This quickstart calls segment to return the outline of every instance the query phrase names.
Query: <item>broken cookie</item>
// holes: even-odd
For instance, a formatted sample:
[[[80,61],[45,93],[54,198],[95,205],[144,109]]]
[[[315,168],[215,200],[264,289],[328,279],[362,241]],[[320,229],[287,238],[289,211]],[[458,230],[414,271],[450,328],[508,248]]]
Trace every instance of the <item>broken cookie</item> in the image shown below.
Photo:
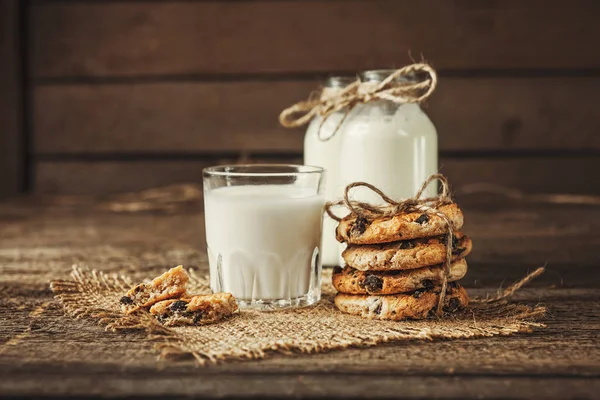
[[[181,265],[171,269],[163,274],[155,278],[151,282],[140,284],[130,289],[120,300],[122,311],[129,314],[141,308],[149,307],[160,301],[171,299],[176,299],[186,294],[186,285],[190,278]]]
[[[193,296],[189,298],[173,299],[158,302],[150,308],[150,313],[157,318],[157,320],[166,326],[197,325],[203,325],[217,322],[231,316],[239,309],[235,299],[231,293],[219,293]]]

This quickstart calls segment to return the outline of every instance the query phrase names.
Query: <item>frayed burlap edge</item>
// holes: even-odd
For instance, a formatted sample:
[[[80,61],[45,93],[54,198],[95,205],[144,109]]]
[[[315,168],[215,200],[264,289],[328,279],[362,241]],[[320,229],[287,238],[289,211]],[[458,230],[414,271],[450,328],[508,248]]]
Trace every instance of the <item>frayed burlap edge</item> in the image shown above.
[[[351,347],[365,347],[387,342],[411,340],[458,339],[527,333],[546,325],[537,321],[546,314],[546,308],[540,305],[532,307],[521,304],[511,304],[507,300],[519,288],[544,271],[542,267],[494,298],[474,299],[466,310],[443,318],[423,321],[375,321],[341,313],[334,306],[332,300],[334,292],[326,272],[323,281],[323,300],[315,306],[299,309],[262,313],[254,311],[245,311],[224,322],[207,326],[166,328],[156,321],[148,312],[143,310],[131,315],[124,316],[119,309],[118,299],[134,284],[129,277],[74,266],[71,275],[71,280],[56,280],[51,283],[51,289],[63,306],[66,314],[75,318],[90,318],[112,332],[145,331],[149,342],[153,344],[161,359],[171,359],[183,356],[193,356],[200,365],[234,359],[261,359],[274,352],[285,354],[300,353],[316,353]],[[207,281],[190,271],[190,292],[203,293],[209,292]]]

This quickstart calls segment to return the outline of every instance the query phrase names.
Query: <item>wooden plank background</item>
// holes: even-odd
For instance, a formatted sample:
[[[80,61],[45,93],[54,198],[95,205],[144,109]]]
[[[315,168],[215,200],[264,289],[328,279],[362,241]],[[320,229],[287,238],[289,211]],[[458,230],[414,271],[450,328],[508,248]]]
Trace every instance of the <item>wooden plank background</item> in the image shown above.
[[[21,83],[19,49],[20,42],[18,0],[0,0],[0,199],[14,195],[21,192],[24,178],[23,171],[23,155],[21,129],[21,98],[20,87]]]
[[[553,0],[529,0],[481,1],[477,0],[367,1],[304,1],[180,2],[136,2],[77,4],[36,1],[32,16],[33,75],[38,77],[91,76],[131,76],[165,74],[225,74],[351,71],[404,63],[409,50],[417,57],[422,53],[440,69],[554,68],[594,68],[600,66],[600,54],[591,50],[589,41],[600,34],[597,18],[600,4],[593,0],[574,0],[567,3]]]
[[[151,153],[239,151],[301,152],[304,130],[290,130],[279,126],[277,117],[283,106],[301,99],[318,85],[319,81],[244,82],[194,82],[43,85],[35,88],[34,119],[36,130],[35,150],[37,154],[118,153]],[[449,78],[442,81],[426,110],[439,129],[440,149],[444,151],[479,150],[600,149],[600,117],[594,97],[600,90],[600,78]],[[577,131],[576,135],[568,135],[569,130]],[[590,99],[586,103],[575,99]]]
[[[41,161],[36,164],[35,183],[38,190],[45,193],[100,194],[142,189],[176,183],[202,183],[202,168],[212,165],[239,162],[241,159],[223,158],[215,158],[209,156],[198,159],[180,160],[133,159],[121,160],[89,160],[81,161],[73,160]],[[447,176],[455,189],[471,183],[490,182],[512,188],[518,188],[535,193],[543,193],[551,190],[562,193],[588,193],[598,185],[598,177],[592,172],[600,170],[600,163],[597,158],[587,157],[487,157],[467,158],[441,157],[439,170]],[[301,163],[301,156],[276,158],[254,157],[248,161]]]
[[[329,74],[403,65],[422,55],[440,70],[441,83],[425,109],[438,128],[442,169],[456,186],[485,180],[532,192],[600,193],[600,181],[591,175],[600,168],[600,116],[596,110],[596,95],[600,90],[600,53],[593,51],[600,36],[600,1],[575,0],[567,4],[558,0],[496,1],[457,0],[393,1],[203,1],[33,1],[29,3],[29,72],[31,76],[32,161],[33,189],[39,192],[100,194],[183,181],[199,181],[201,168],[212,163],[263,160],[301,161],[303,129],[287,130],[278,126],[277,116],[282,108],[306,97]]]

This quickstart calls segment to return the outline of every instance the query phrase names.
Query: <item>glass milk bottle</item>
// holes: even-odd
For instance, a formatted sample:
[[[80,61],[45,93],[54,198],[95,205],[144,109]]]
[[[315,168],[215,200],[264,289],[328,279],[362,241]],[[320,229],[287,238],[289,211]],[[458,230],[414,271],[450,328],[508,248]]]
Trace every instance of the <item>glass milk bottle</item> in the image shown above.
[[[398,104],[389,100],[377,100],[358,105],[352,110],[338,135],[340,136],[340,176],[343,187],[351,182],[362,181],[372,184],[394,199],[413,197],[429,175],[438,172],[438,145],[436,128],[417,103]],[[360,73],[361,84],[359,91],[381,82],[394,71],[390,70],[374,70]],[[355,188],[351,197],[355,200],[381,204],[382,200],[374,193],[365,188]],[[430,184],[423,196],[429,197],[437,195],[437,185]],[[401,77],[397,79],[406,81],[410,78]]]
[[[344,116],[344,112],[338,112],[329,116],[321,127],[322,117],[317,116],[312,119],[306,131],[304,143],[304,164],[323,168],[326,173],[324,194],[327,202],[341,199],[343,186],[340,181],[340,158],[339,160],[341,137],[340,132],[333,134]],[[340,255],[339,244],[335,238],[335,230],[338,223],[325,214],[323,224],[322,255],[322,262],[324,266],[334,266],[339,264],[338,260]],[[345,87],[354,82],[356,78],[335,76],[328,79],[320,97],[334,96]]]

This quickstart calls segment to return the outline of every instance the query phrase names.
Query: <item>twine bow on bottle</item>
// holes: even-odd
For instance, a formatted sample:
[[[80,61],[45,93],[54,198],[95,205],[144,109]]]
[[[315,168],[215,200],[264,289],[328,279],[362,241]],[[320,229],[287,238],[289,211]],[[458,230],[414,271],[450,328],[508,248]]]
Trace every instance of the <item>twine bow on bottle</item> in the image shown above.
[[[452,258],[452,246],[455,228],[451,220],[438,209],[442,206],[453,203],[450,193],[448,180],[443,174],[432,174],[422,185],[415,197],[397,201],[384,194],[380,189],[366,182],[355,182],[346,186],[343,199],[336,202],[330,202],[326,204],[325,210],[329,216],[338,222],[343,220],[332,212],[332,207],[342,205],[348,208],[351,215],[364,218],[371,221],[377,218],[387,217],[414,212],[420,212],[438,216],[443,220],[447,228],[446,241],[446,254],[442,284],[437,309],[438,316],[443,314],[443,310]],[[386,204],[381,206],[357,201],[350,200],[349,196],[350,190],[357,187],[366,187],[381,197]],[[441,190],[438,196],[425,198],[421,198],[426,188],[436,180],[440,182]]]
[[[416,63],[396,70],[382,81],[377,83],[369,82],[362,83],[358,80],[342,89],[334,96],[321,96],[321,98],[309,98],[308,100],[299,102],[287,108],[280,113],[279,120],[281,125],[289,128],[298,127],[306,124],[317,115],[322,117],[320,129],[329,116],[344,109],[344,116],[330,136],[324,139],[319,136],[322,140],[327,140],[333,137],[352,109],[357,105],[379,100],[387,100],[399,104],[420,103],[426,100],[435,90],[437,83],[437,74],[431,65],[423,63]]]

